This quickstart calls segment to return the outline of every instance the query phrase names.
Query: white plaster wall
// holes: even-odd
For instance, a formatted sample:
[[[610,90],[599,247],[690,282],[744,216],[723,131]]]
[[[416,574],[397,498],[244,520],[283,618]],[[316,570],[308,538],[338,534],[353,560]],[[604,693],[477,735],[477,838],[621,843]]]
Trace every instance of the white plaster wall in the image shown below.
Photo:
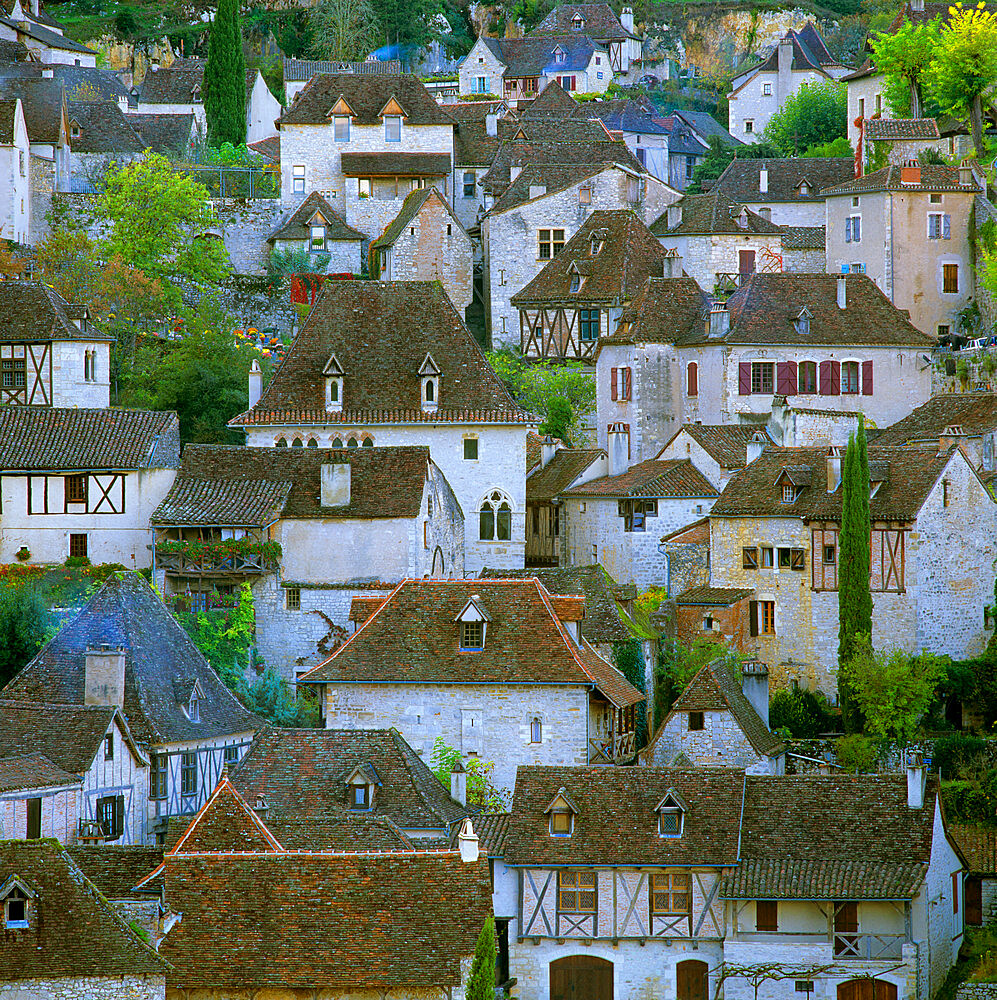
[[[27,800],[31,798],[41,798],[41,836],[58,839],[63,844],[74,844],[77,829],[82,791],[81,784],[56,788],[34,789],[21,789],[0,795],[0,839],[27,839]]]
[[[479,37],[459,68],[459,92],[462,96],[477,93],[476,79],[482,76],[487,77],[486,91],[498,97],[503,95],[502,77],[505,67],[494,55],[485,43]]]
[[[788,78],[776,72],[758,72],[736,93],[728,95],[729,133],[742,142],[751,143],[759,141],[773,115],[781,109],[789,97],[796,94],[804,83],[815,83],[827,79],[822,73],[796,70],[790,73]],[[773,92],[769,95],[763,94],[763,84],[769,84]],[[747,120],[753,121],[753,130],[748,132],[745,124]]]
[[[21,106],[19,101],[15,115],[13,145],[0,147],[0,176],[3,180],[0,190],[0,238],[22,243],[29,243],[31,204],[31,191],[28,174],[30,148]]]

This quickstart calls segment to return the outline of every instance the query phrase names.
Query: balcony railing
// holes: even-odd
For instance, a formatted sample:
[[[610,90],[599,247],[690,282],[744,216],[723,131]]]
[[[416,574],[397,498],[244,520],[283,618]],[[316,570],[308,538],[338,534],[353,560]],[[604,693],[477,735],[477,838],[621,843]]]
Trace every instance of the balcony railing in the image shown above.
[[[590,763],[613,763],[631,758],[635,752],[635,732],[631,732],[618,735],[614,738],[590,738]]]
[[[849,960],[893,960],[902,958],[902,948],[906,938],[904,934],[835,933],[833,941],[834,955],[836,959]]]
[[[167,542],[156,544],[156,567],[173,576],[209,577],[257,575],[269,573],[275,570],[281,554],[279,545],[272,542],[244,544],[237,541],[230,544],[216,544],[196,542]]]

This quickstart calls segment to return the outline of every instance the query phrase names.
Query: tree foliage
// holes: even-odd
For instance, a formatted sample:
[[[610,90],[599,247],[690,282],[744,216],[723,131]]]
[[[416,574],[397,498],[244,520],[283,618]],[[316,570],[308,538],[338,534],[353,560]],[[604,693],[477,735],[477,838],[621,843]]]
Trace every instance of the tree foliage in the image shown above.
[[[832,81],[803,83],[799,90],[785,101],[781,109],[772,116],[762,138],[776,146],[784,156],[793,156],[813,146],[823,145],[847,134],[847,94],[845,85]]]
[[[656,733],[673,705],[699,670],[708,663],[719,660],[732,668],[739,667],[742,657],[723,643],[713,642],[703,639],[697,639],[689,647],[677,641],[663,641],[660,646],[658,662],[654,672],[653,713],[653,728]]]
[[[466,1000],[494,1000],[495,994],[496,966],[496,943],[493,917],[488,917],[478,937],[472,962],[466,992]]]
[[[209,31],[207,56],[203,78],[203,97],[209,143],[214,146],[227,142],[237,145],[245,144],[247,131],[246,120],[246,74],[239,0],[218,0],[218,6]]]
[[[802,155],[807,158],[826,157],[853,157],[855,152],[847,138],[842,136],[830,142],[809,147]]]
[[[925,79],[938,47],[939,36],[938,19],[928,23],[916,25],[907,21],[895,32],[878,33],[873,40],[873,60],[878,70],[885,74],[884,98],[890,110],[899,117],[921,117],[924,106]]]
[[[487,812],[502,811],[506,808],[503,792],[493,784],[494,763],[471,757],[464,761],[460,751],[450,746],[440,737],[436,737],[430,758],[431,769],[449,793],[451,786],[451,774],[456,764],[461,763],[466,772],[467,805],[475,807]]]
[[[51,627],[52,621],[51,616],[37,588],[30,586],[16,586],[9,583],[0,584],[0,688],[10,681],[37,653]]]
[[[801,689],[790,690],[781,688],[770,698],[769,723],[772,731],[785,730],[794,738],[812,738],[833,729],[837,723],[837,718],[822,692],[813,692]]]
[[[442,5],[439,0],[370,0],[374,12],[383,30],[386,43],[406,47],[421,47],[431,40],[431,26],[434,16],[441,13]]]
[[[640,639],[634,637],[627,640],[614,642],[612,648],[612,657],[614,665],[633,686],[646,694],[646,676],[643,649]],[[635,747],[638,751],[648,743],[647,722],[647,702],[636,705]]]
[[[549,400],[546,421],[538,427],[541,433],[565,441],[570,441],[570,434],[573,415],[570,403],[562,397],[555,397]]]
[[[314,47],[319,58],[333,60],[362,61],[373,50],[378,47],[383,36],[383,29],[370,0],[321,0],[307,12],[314,37]]]
[[[723,143],[719,137],[714,136],[709,139],[709,152],[695,167],[692,179],[685,192],[693,194],[703,192],[703,183],[716,180],[736,157],[740,159],[776,158],[782,155],[780,150],[769,142],[761,142],[736,147]]]

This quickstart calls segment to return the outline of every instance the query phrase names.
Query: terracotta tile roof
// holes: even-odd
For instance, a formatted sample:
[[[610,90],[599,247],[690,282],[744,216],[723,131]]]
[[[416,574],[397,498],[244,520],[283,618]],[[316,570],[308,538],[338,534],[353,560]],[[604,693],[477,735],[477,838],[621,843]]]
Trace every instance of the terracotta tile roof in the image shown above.
[[[344,176],[351,177],[378,176],[405,176],[436,177],[445,176],[451,172],[451,158],[449,153],[433,152],[393,152],[361,152],[341,153],[341,168]]]
[[[0,886],[14,876],[37,896],[33,901],[38,910],[37,923],[26,932],[6,931],[0,938],[0,967],[6,982],[37,979],[62,979],[79,980],[85,977],[164,976],[170,972],[170,966],[134,932],[54,839],[0,841]]]
[[[247,146],[270,163],[279,165],[280,161],[280,138],[278,134],[249,144]]]
[[[952,425],[958,425],[968,437],[979,437],[997,429],[997,395],[990,393],[946,393],[931,398],[908,415],[882,431],[876,438],[876,445],[893,445],[937,443],[945,430]]]
[[[126,119],[139,138],[142,149],[150,148],[156,153],[181,155],[186,153],[192,138],[196,119],[192,114],[126,114]]]
[[[218,479],[205,480],[189,478],[177,478],[163,501],[151,516],[150,523],[156,525],[231,525],[265,527],[278,519],[283,510],[292,486],[291,482],[269,482],[257,480],[226,481]]]
[[[575,498],[590,497],[716,497],[718,492],[689,460],[680,459],[657,460],[653,459],[632,466],[623,474],[597,478],[564,491],[563,496]]]
[[[708,586],[701,586],[688,589],[679,594],[675,599],[676,603],[681,606],[703,605],[708,606],[730,606],[753,594],[753,590],[733,588],[723,588]]]
[[[382,992],[442,989],[460,985],[460,961],[473,954],[478,933],[492,907],[487,862],[463,863],[456,852],[440,851],[427,853],[208,855],[167,857],[165,879],[167,906],[184,915],[160,945],[160,954],[177,968],[170,976],[171,986],[186,989],[300,988]]]
[[[681,210],[681,219],[670,227],[668,209],[650,226],[651,232],[657,236],[704,235],[782,234],[781,228],[758,214],[730,200],[723,191],[714,190],[706,194],[686,195],[676,204]],[[743,212],[745,226],[741,227],[738,221]]]
[[[76,153],[141,153],[145,147],[117,102],[113,100],[83,101],[74,100],[69,103],[67,111],[70,124],[71,148]]]
[[[683,276],[675,278],[649,278],[632,303],[623,310],[615,332],[599,341],[595,357],[607,346],[647,343],[678,343],[702,340],[709,309],[709,301],[692,277]]]
[[[384,604],[386,598],[379,596],[377,597],[353,597],[351,601],[351,606],[349,616],[349,620],[358,624],[363,624]]]
[[[549,593],[535,580],[408,581],[400,584],[377,613],[332,656],[299,679],[299,683],[364,682],[407,684],[475,683],[480,684],[570,684],[593,685],[607,698],[620,707],[640,702],[645,698],[613,667],[596,654],[586,642],[577,647],[554,616]],[[457,617],[473,595],[477,595],[490,616],[484,650],[469,654],[460,652]],[[417,639],[413,639],[413,622],[419,623]]]
[[[966,860],[970,874],[997,876],[997,828],[963,824],[953,824],[948,826],[948,832],[951,838],[957,845]]]
[[[648,277],[661,277],[663,272],[664,249],[643,223],[630,210],[597,210],[590,215],[554,259],[545,265],[537,276],[511,298],[512,305],[521,308],[532,303],[565,302],[586,305],[590,303],[623,304],[635,296]],[[578,292],[570,291],[575,275],[585,279]],[[592,253],[593,243],[602,245],[596,254]]]
[[[842,195],[865,192],[888,191],[909,191],[920,192],[943,191],[960,191],[973,195],[978,191],[974,180],[967,185],[960,184],[958,167],[930,164],[922,164],[917,167],[919,180],[917,183],[903,183],[902,178],[903,167],[897,166],[888,166],[859,178],[827,188],[823,192],[823,196]]]
[[[710,538],[709,517],[705,517],[690,524],[673,531],[662,537],[661,542],[674,542],[678,544],[709,544]]]
[[[0,312],[5,318],[0,334],[0,342],[38,342],[54,340],[82,340],[111,341],[115,339],[89,327],[84,336],[76,322],[83,316],[81,307],[69,304],[52,288],[40,282],[5,280],[0,283]]]
[[[605,52],[603,48],[586,35],[546,33],[542,35],[501,39],[482,37],[483,41],[505,68],[503,80],[526,77],[539,77],[548,73],[586,69],[596,51]],[[555,63],[555,46],[563,51],[563,58]]]
[[[859,860],[755,860],[747,859],[721,883],[720,897],[730,899],[913,899],[924,878],[925,865],[918,863],[870,862]]]
[[[714,188],[735,203],[823,202],[823,189],[851,180],[854,176],[854,162],[852,157],[825,158],[734,159],[717,180]],[[762,166],[768,170],[767,192],[761,193],[759,177]],[[800,189],[802,182],[807,184],[808,193],[802,196]]]
[[[404,110],[406,124],[410,126],[431,125],[450,125],[453,121],[440,107],[419,80],[413,75],[375,74],[343,74],[317,73],[312,76],[279,120],[278,127],[286,125],[329,125],[331,110],[342,97],[354,113],[354,125],[378,125],[381,121],[381,112],[392,99]]]
[[[350,820],[365,816],[347,808],[347,780],[357,766],[370,766],[380,779],[374,796],[373,815],[385,817],[402,829],[441,829],[468,814],[395,729],[357,730],[297,729],[269,729],[260,733],[231,776],[232,783],[250,804],[262,793],[269,807],[266,823],[275,829],[278,822],[323,817]]]
[[[548,33],[561,33],[575,30],[574,19],[577,14],[585,20],[581,30],[591,37],[600,41],[621,41],[636,37],[624,28],[610,6],[604,3],[584,3],[580,4],[559,4],[534,28],[529,32],[530,36]]]
[[[278,239],[291,240],[308,240],[310,236],[310,224],[317,212],[324,221],[327,240],[337,241],[341,240],[361,242],[365,239],[362,233],[347,224],[343,218],[318,191],[314,191],[305,197],[300,205],[285,216],[267,240],[268,244]]]
[[[737,862],[739,825],[745,774],[731,769],[677,769],[653,767],[558,767],[519,766],[505,844],[505,862],[514,866],[601,865],[733,865]],[[669,790],[675,791],[688,805],[681,838],[659,837],[656,808]],[[547,807],[559,792],[569,798],[577,809],[571,837],[550,837]]]
[[[112,900],[138,899],[147,898],[151,893],[147,891],[133,892],[133,887],[161,864],[163,859],[163,848],[154,846],[130,846],[103,845],[99,846],[75,846],[65,849],[72,860],[97,888],[105,898]]]
[[[732,477],[711,510],[711,516],[772,516],[801,518],[805,522],[816,519],[841,520],[842,489],[827,494],[827,449],[822,447],[796,448],[771,448],[764,450],[758,459]],[[939,455],[937,448],[913,447],[882,447],[871,444],[868,449],[870,466],[875,462],[888,463],[888,477],[870,499],[870,513],[874,520],[913,520],[952,457],[953,451]],[[799,487],[795,503],[782,503],[782,488],[775,481],[782,471],[791,467],[809,469],[809,484]]]
[[[916,139],[936,139],[941,138],[937,123],[934,118],[916,119],[901,119],[897,120],[881,118],[875,118],[864,121],[864,138],[869,141],[885,140],[892,141]]]
[[[0,409],[0,468],[6,472],[29,470],[128,470],[150,468],[171,468],[179,465],[179,428],[177,416],[174,412],[101,409],[46,408],[33,406],[5,406]]]
[[[479,849],[490,858],[500,858],[504,856],[505,842],[509,827],[510,813],[483,813],[471,817],[472,827],[479,840]],[[459,825],[455,828],[451,841],[451,845],[457,848],[460,829]]]
[[[790,250],[825,249],[826,243],[825,226],[783,226],[782,246],[784,250]]]
[[[79,705],[83,703],[85,650],[105,644],[126,650],[124,707],[123,714],[135,739],[144,746],[188,740],[202,741],[218,736],[255,732],[262,720],[244,708],[207,662],[181,626],[144,579],[134,572],[113,573],[75,618],[69,620],[3,691],[4,698],[35,702]],[[178,702],[174,682],[196,679],[201,689],[200,722],[191,722]]]
[[[82,780],[80,774],[67,771],[55,764],[40,752],[21,752],[6,756],[0,750],[0,793],[11,791],[48,788],[69,785],[80,784]],[[0,706],[0,719],[3,715],[3,710]]]
[[[267,817],[268,826],[286,850],[327,851],[385,851],[414,850],[427,847],[427,838],[410,839],[389,817],[372,814],[359,816],[311,816],[300,819],[286,817],[278,819]]]
[[[432,282],[327,281],[309,316],[256,407],[229,422],[234,426],[250,424],[368,424],[411,422],[450,423],[454,422],[531,423],[536,419],[519,408],[492,369],[440,285]],[[421,408],[421,384],[417,372],[429,353],[441,370],[438,411],[424,412]],[[325,410],[324,368],[334,353],[345,374],[342,412],[330,413]]]
[[[282,846],[250,805],[233,786],[224,773],[209,798],[190,822],[185,832],[169,850],[167,856],[192,853],[236,851],[240,852],[273,853],[283,850]]]
[[[742,469],[746,464],[747,447],[757,429],[749,425],[730,424],[724,425],[707,425],[695,423],[686,423],[681,426],[679,433],[684,432],[694,439],[723,470]]]
[[[571,449],[563,448],[557,450],[546,466],[538,466],[527,476],[526,485],[527,502],[546,502],[555,498],[579,476],[601,457],[605,456],[605,452],[600,448]]]
[[[500,119],[494,136],[488,134],[486,123],[482,120],[471,119],[459,122],[455,134],[454,159],[456,167],[470,166],[481,167],[490,167],[504,142],[512,136],[518,126],[515,121]],[[464,106],[473,106],[481,102],[464,102]]]
[[[517,102],[516,113],[521,120],[533,119],[539,116],[553,115],[558,116],[570,116],[582,112],[580,103],[561,87],[556,79],[550,79],[537,96],[531,100]]]
[[[418,216],[426,202],[432,197],[439,202],[457,230],[456,236],[463,231],[463,227],[444,197],[433,187],[413,190],[405,199],[399,213],[386,229],[382,235],[372,242],[371,249],[388,247],[393,245],[409,224]]]

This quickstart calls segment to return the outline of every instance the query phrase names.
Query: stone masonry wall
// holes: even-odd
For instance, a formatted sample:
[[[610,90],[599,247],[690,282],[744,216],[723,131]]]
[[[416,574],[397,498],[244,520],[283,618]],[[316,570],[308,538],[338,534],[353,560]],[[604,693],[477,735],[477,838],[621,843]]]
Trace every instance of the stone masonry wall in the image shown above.
[[[139,976],[105,977],[80,976],[50,979],[0,979],[0,1000],[164,1000],[166,993],[165,977]]]
[[[782,254],[783,258],[783,271],[788,272],[809,273],[826,273],[826,253],[824,249],[795,249],[783,248]]]
[[[752,747],[730,711],[711,711],[703,713],[704,730],[691,732],[688,727],[689,712],[673,712],[656,735],[652,759],[648,763],[652,766],[667,766],[676,753],[681,751],[697,765],[703,766],[745,768],[751,773],[765,773],[765,761]]]

